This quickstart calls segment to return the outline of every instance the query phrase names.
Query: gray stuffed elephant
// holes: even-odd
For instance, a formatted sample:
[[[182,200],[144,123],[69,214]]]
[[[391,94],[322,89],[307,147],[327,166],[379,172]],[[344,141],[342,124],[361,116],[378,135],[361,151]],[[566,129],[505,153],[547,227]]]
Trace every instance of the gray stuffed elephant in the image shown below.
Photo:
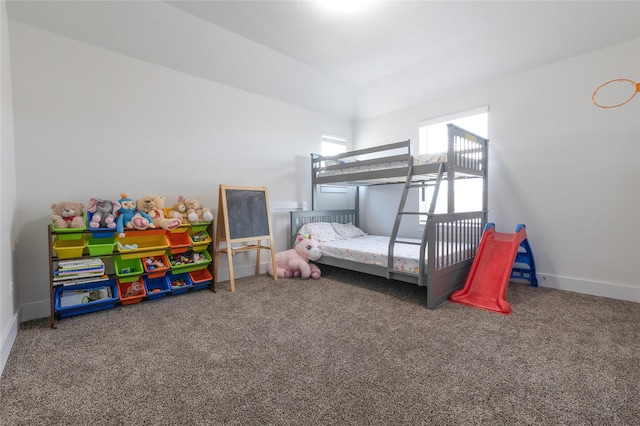
[[[91,228],[116,228],[116,220],[115,213],[120,207],[118,202],[109,200],[104,200],[97,198],[91,198],[87,208],[87,212],[94,213],[88,226]]]

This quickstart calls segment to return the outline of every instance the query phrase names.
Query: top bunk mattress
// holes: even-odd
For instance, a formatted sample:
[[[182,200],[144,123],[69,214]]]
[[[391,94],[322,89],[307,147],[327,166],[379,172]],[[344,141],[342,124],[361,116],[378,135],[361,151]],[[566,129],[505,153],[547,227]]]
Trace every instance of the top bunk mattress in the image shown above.
[[[358,164],[357,160],[340,163],[343,167],[335,168],[328,170],[317,172],[317,177],[325,177],[368,172],[372,171],[385,170],[407,167],[408,165],[408,160],[403,160],[384,162],[378,162],[370,164]],[[413,156],[413,165],[415,166],[441,163],[447,160],[447,153],[430,153]]]
[[[472,134],[456,126],[449,125],[447,151],[427,154],[412,155],[410,140],[355,150],[335,155],[325,156],[311,153],[311,162],[312,184],[333,184],[357,186],[404,182],[408,177],[411,165],[411,178],[415,181],[428,181],[437,179],[441,170],[448,174],[453,172],[453,178],[486,177],[488,140]],[[440,167],[446,163],[445,169]]]

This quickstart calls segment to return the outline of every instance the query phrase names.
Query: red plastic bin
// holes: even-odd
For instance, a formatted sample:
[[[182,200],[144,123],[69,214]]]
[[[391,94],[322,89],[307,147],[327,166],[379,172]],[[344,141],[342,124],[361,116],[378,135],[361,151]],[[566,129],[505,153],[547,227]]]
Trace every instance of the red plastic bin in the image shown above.
[[[191,280],[193,284],[193,289],[198,290],[206,288],[210,285],[213,279],[212,275],[208,269],[200,269],[202,270],[192,271],[188,273]]]
[[[169,250],[171,254],[177,254],[186,252],[191,246],[191,239],[187,233],[169,233],[166,235],[169,242]]]
[[[122,305],[126,305],[138,303],[146,296],[145,286],[141,276],[137,281],[128,282],[124,283],[117,280],[118,282],[119,297]],[[141,286],[141,292],[133,296],[127,296],[127,290],[135,283],[139,283]]]
[[[163,254],[158,256],[146,256],[141,258],[142,264],[146,273],[149,278],[159,278],[164,276],[166,272],[170,270],[170,264],[168,258]]]

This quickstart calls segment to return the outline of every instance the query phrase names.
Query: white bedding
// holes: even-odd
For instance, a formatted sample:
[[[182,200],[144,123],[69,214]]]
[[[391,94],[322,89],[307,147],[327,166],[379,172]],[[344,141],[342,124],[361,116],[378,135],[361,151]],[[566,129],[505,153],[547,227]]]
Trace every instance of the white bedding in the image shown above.
[[[395,168],[406,167],[407,165],[407,161],[398,161],[378,163],[366,165],[358,165],[358,161],[355,162],[345,163],[345,167],[343,168],[329,170],[318,173],[318,176],[330,176],[363,172]],[[430,154],[422,154],[413,157],[413,165],[435,164],[443,162],[446,162],[447,154],[445,153],[432,153]]]
[[[352,224],[344,224],[324,222],[314,222],[305,224],[299,229],[298,234],[316,240],[324,256],[366,264],[380,266],[386,268],[388,264],[388,250],[390,237],[386,236],[368,235]],[[403,238],[399,241],[409,241],[419,244],[404,244],[397,242],[394,247],[393,269],[406,272],[419,273],[420,240]],[[436,249],[437,261],[436,270],[473,256],[473,248],[467,244],[452,241],[446,242],[440,241]],[[425,252],[425,265],[427,261]]]
[[[388,251],[389,237],[383,236],[366,235],[357,238],[333,240],[320,243],[320,247],[324,256],[328,256],[340,259],[353,261],[361,263],[386,267],[388,263]],[[418,273],[419,263],[419,245],[395,243],[394,252],[393,269],[408,272]],[[451,259],[455,254],[462,255],[461,251],[467,250],[471,251],[470,247],[466,246],[454,250],[452,244],[446,244],[449,250],[445,257],[450,259],[444,260],[444,264],[448,264]],[[403,239],[403,241],[409,241],[420,242],[418,239]]]

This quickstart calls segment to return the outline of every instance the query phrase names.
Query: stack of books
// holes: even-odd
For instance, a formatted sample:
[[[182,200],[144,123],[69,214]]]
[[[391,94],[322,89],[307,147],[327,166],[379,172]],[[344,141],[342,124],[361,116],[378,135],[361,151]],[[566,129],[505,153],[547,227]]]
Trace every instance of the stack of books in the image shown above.
[[[107,280],[109,278],[105,273],[105,265],[101,258],[91,258],[89,259],[77,259],[66,261],[60,261],[54,273],[53,281],[57,284],[68,285],[73,285],[91,282]]]

